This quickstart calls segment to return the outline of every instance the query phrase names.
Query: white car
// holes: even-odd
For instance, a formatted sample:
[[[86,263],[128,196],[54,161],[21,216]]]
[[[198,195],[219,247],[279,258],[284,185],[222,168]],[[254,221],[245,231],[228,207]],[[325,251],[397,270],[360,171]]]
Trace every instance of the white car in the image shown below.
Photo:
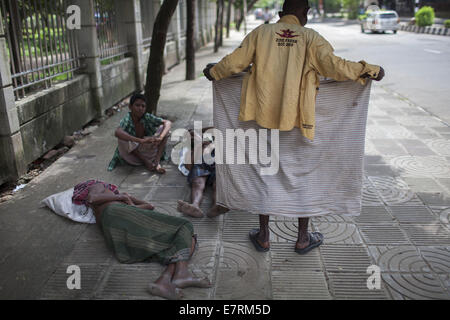
[[[366,18],[361,22],[361,32],[368,30],[372,32],[380,32],[384,33],[386,31],[391,31],[395,34],[399,28],[399,22],[400,22],[398,14],[394,11],[376,11],[368,13]]]

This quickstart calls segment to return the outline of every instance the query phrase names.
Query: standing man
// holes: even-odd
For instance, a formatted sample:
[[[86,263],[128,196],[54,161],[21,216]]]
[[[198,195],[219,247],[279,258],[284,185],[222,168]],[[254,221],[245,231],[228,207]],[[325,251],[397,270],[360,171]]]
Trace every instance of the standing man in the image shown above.
[[[255,121],[260,127],[288,131],[298,127],[303,136],[310,140],[314,140],[315,126],[315,101],[319,84],[319,75],[339,81],[351,80],[365,83],[365,77],[380,81],[384,76],[384,70],[379,66],[369,64],[364,61],[356,62],[347,61],[334,55],[332,46],[316,31],[304,27],[307,22],[307,14],[310,8],[307,0],[285,0],[279,21],[274,24],[263,24],[247,35],[239,47],[221,60],[218,64],[204,68],[204,74],[210,80],[220,80],[242,71],[252,63],[251,69],[244,78],[242,86],[239,121]],[[304,254],[323,243],[323,235],[317,232],[312,233],[308,232],[309,217],[298,218],[298,237],[295,247],[297,253]],[[250,231],[250,239],[258,251],[268,251],[270,247],[269,240],[269,216],[260,213],[260,228]],[[281,162],[284,155],[279,156]]]

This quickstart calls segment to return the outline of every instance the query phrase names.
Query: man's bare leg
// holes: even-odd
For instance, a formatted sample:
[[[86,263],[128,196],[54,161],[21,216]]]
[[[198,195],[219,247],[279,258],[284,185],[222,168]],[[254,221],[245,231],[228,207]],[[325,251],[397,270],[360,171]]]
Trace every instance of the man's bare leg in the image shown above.
[[[188,268],[188,261],[178,261],[175,265],[175,271],[172,278],[172,282],[175,286],[180,288],[193,287],[197,287],[206,288],[211,287],[211,282],[207,277],[203,278],[199,278],[192,276]],[[195,249],[195,245],[197,240],[193,237],[191,251],[191,258]]]
[[[214,180],[213,187],[213,203],[211,207],[207,213],[207,216],[211,218],[224,214],[230,210],[227,208],[216,204],[216,183]]]
[[[183,296],[182,291],[178,288],[172,282],[172,278],[175,272],[176,267],[174,263],[167,265],[167,267],[158,279],[154,283],[150,283],[148,288],[150,293],[153,295],[162,297],[171,300],[180,300]]]
[[[178,199],[178,210],[183,213],[190,216],[195,217],[203,217],[203,212],[200,208],[200,205],[203,198],[203,193],[206,185],[207,177],[196,177],[192,179],[191,190],[191,197],[192,205],[186,202]]]
[[[298,221],[298,238],[296,243],[296,247],[300,249],[302,249],[308,246],[309,245],[308,226],[309,222],[309,218],[299,218]]]
[[[269,237],[270,237],[269,226],[269,216],[267,215],[259,215],[260,229],[256,237],[256,239],[259,245],[264,248],[270,248]]]

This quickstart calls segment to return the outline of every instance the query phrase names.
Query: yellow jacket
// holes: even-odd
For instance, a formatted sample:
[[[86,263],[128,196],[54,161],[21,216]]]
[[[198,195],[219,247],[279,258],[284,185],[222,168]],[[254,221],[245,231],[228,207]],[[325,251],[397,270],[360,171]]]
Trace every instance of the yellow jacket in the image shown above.
[[[247,35],[239,47],[225,57],[211,69],[210,73],[215,80],[219,80],[240,72],[252,64],[250,71],[245,75],[242,87],[239,120],[244,121],[254,120],[262,127],[287,131],[299,126],[302,134],[310,140],[314,140],[315,118],[315,101],[319,85],[319,75],[339,81],[349,80],[360,81],[363,85],[366,80],[359,77],[367,73],[373,78],[377,78],[380,66],[370,65],[363,61],[356,63],[338,57],[333,54],[334,49],[320,34],[313,30],[302,26],[295,15],[285,15],[276,24],[263,24]]]

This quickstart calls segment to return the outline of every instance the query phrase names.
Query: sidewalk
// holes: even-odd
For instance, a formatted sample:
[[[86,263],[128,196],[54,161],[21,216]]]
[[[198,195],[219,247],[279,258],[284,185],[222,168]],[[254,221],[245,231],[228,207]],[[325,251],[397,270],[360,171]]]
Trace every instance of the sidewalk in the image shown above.
[[[199,248],[190,265],[196,275],[209,277],[214,285],[211,289],[184,288],[185,299],[450,299],[450,128],[418,107],[388,91],[381,82],[373,84],[368,121],[362,215],[354,219],[335,216],[311,219],[312,229],[324,233],[325,244],[302,257],[293,252],[297,223],[294,219],[271,219],[271,250],[267,253],[257,253],[248,239],[248,230],[258,226],[258,217],[244,212],[232,212],[214,219],[191,219],[199,239]],[[120,166],[108,173],[106,167],[113,154],[116,144],[113,132],[126,109],[108,120],[19,192],[13,199],[0,205],[0,299],[157,299],[146,292],[147,284],[158,277],[164,267],[154,263],[120,264],[107,249],[98,226],[73,223],[39,207],[39,202],[48,195],[67,189],[84,180],[94,178],[117,184],[121,190],[150,201],[163,213],[180,216],[176,209],[178,199],[189,200],[190,190],[185,179],[173,164],[166,162],[167,173],[161,176],[149,173],[143,168]],[[175,128],[185,127],[197,119],[212,123],[212,85],[200,74],[207,63],[217,61],[240,44],[243,33],[233,32],[231,39],[224,39],[225,46],[213,56],[212,44],[198,51],[196,66],[199,77],[196,81],[184,81],[184,64],[174,67],[164,78],[158,115],[172,119]],[[67,290],[67,266],[76,264],[81,268],[81,290]],[[381,268],[381,290],[367,290],[367,267],[374,264]],[[209,192],[203,204],[205,211],[212,201]]]

